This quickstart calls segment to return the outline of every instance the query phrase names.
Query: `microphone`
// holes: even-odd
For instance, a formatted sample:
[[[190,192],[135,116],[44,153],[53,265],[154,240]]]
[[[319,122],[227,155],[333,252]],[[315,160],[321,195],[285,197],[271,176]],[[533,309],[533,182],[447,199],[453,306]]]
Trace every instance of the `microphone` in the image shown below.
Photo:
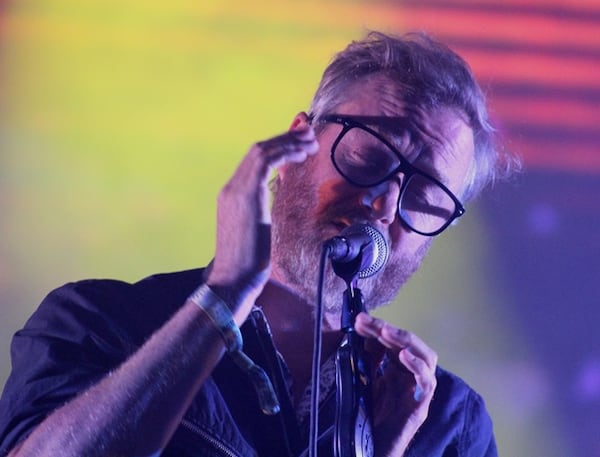
[[[340,235],[334,237],[326,241],[325,245],[335,273],[346,281],[351,281],[357,278],[366,278],[374,275],[384,266],[388,259],[389,251],[387,243],[383,235],[371,225],[364,223],[359,223],[348,227],[341,231]]]

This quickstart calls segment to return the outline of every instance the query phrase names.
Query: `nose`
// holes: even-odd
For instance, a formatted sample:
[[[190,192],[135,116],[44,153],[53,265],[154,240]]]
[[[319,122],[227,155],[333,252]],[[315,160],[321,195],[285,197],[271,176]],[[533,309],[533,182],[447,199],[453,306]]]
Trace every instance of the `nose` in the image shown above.
[[[362,196],[362,204],[368,208],[373,219],[383,224],[389,225],[393,223],[397,215],[397,211],[400,188],[400,182],[397,180],[390,180],[376,186],[366,189]]]

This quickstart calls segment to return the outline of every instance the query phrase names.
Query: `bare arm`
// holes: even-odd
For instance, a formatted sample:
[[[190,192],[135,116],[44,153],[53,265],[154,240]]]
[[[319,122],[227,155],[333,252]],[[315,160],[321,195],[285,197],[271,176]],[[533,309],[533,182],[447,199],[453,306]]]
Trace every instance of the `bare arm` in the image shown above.
[[[224,351],[220,336],[199,308],[188,302],[176,315],[151,337],[149,341],[118,369],[108,375],[96,385],[50,415],[12,455],[74,455],[125,455],[129,454],[150,455],[165,445],[185,411],[194,394],[216,364]]]
[[[144,345],[116,370],[106,375],[100,382],[48,416],[27,439],[11,452],[11,456],[47,455],[60,456],[151,455],[165,446],[199,388],[210,375],[224,351],[224,344],[218,331],[200,308],[189,301],[144,344]],[[228,303],[238,326],[244,322],[255,299],[262,290],[269,274],[270,218],[268,203],[268,179],[272,169],[288,162],[302,161],[318,150],[312,129],[291,132],[253,146],[219,196],[217,224],[217,245],[213,267],[206,283]]]

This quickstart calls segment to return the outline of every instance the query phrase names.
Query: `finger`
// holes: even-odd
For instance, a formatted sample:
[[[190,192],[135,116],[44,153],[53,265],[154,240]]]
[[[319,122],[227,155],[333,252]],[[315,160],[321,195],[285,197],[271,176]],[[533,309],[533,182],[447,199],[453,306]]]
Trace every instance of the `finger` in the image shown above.
[[[419,402],[432,396],[437,383],[435,375],[435,368],[431,369],[425,361],[414,354],[409,349],[401,350],[398,356],[400,362],[413,374],[415,381],[415,386],[413,394],[415,401]]]
[[[362,336],[369,338],[375,338],[388,349],[395,349],[400,350],[408,347],[411,343],[410,333],[405,331],[392,326],[392,325],[381,319],[376,318],[365,313],[359,313],[355,320],[355,330]]]
[[[365,350],[369,355],[373,372],[372,375],[381,374],[383,367],[383,365],[388,358],[385,357],[387,349],[380,343],[376,339],[370,338],[366,338],[364,344]]]
[[[258,149],[266,161],[266,164],[271,168],[276,168],[287,162],[300,162],[306,160],[307,157],[314,154],[318,151],[318,143],[316,139],[315,133],[312,127],[308,126],[305,128],[293,130],[267,140],[256,143],[254,147]]]
[[[424,360],[432,370],[437,364],[437,355],[427,344],[414,334],[405,330],[395,327],[383,320],[376,318],[365,313],[361,313],[356,317],[355,324],[355,330],[362,336],[366,338],[376,338],[381,344],[390,349],[401,350],[406,348],[410,349],[411,353]]]
[[[313,129],[309,126],[305,129],[293,130],[264,141],[258,142],[252,146],[236,170],[226,186],[239,190],[243,193],[247,193],[249,189],[256,189],[261,194],[258,198],[267,202],[268,189],[267,185],[272,170],[290,162],[303,162],[308,156],[313,155],[318,151],[318,143]]]
[[[379,339],[384,322],[384,321],[375,318],[364,312],[360,312],[355,319],[354,327],[358,334],[366,338],[372,338]]]
[[[226,209],[228,205],[233,207],[236,213],[245,208],[249,211],[258,211],[259,215],[255,219],[266,224],[270,223],[269,199],[268,182],[272,169],[287,162],[299,162],[314,154],[318,151],[318,144],[312,126],[305,129],[298,129],[253,145],[232,176],[222,189],[219,196],[219,208]]]
[[[384,341],[392,347],[396,347],[402,349],[408,349],[412,354],[426,363],[431,370],[437,365],[437,355],[424,341],[414,334],[406,330],[400,329],[389,324],[385,324],[382,329],[380,341]]]

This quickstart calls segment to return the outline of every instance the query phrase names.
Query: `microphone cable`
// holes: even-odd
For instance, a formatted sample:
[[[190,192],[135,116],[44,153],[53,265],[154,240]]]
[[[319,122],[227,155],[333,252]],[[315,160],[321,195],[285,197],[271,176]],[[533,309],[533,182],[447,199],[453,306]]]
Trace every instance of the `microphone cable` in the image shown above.
[[[312,370],[311,379],[310,412],[309,443],[308,453],[309,457],[317,457],[319,428],[318,430],[319,401],[320,379],[320,362],[322,350],[322,327],[323,305],[323,292],[326,261],[329,255],[330,247],[324,245],[321,251],[319,266],[318,289],[317,303],[315,313],[313,344]]]

